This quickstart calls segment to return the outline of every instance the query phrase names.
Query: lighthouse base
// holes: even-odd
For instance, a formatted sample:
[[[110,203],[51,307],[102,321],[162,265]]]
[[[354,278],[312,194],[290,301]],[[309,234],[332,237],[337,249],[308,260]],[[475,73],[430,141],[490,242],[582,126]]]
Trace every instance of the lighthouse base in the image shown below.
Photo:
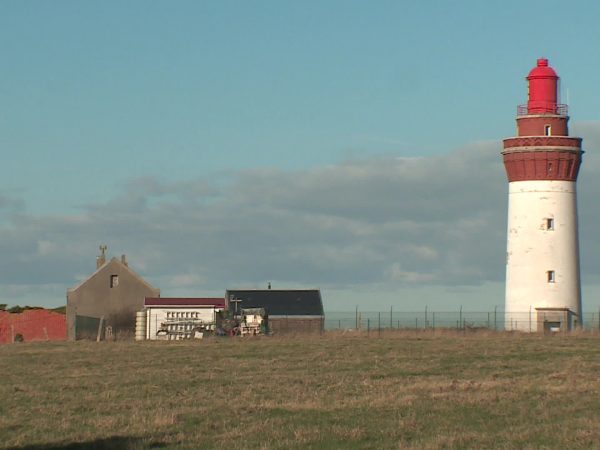
[[[539,331],[539,322],[545,320],[543,314],[544,309],[562,309],[570,311],[568,324],[561,320],[561,329],[571,328],[580,316],[581,307],[576,190],[576,184],[572,181],[546,180],[510,181],[509,189],[508,241],[507,246],[505,324],[506,330],[517,330],[531,332]],[[553,323],[557,320],[546,320]]]

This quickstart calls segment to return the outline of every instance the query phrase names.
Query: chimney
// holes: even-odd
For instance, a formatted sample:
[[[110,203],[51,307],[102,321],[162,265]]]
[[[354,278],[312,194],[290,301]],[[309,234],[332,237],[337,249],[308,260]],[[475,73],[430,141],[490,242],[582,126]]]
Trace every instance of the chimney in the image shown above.
[[[100,254],[96,259],[96,265],[97,269],[104,265],[106,261],[106,257],[105,253],[107,249],[107,245],[100,245],[99,249],[101,253]]]
[[[121,257],[121,261],[123,265],[128,266],[128,264],[127,259],[125,254],[122,254]]]

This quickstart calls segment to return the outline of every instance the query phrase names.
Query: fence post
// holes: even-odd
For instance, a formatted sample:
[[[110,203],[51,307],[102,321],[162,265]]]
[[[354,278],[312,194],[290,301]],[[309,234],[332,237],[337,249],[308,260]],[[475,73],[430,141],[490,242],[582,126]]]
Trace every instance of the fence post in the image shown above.
[[[532,316],[532,309],[530,304],[529,315],[529,331],[531,334],[532,328],[532,320],[531,322]]]
[[[461,326],[463,325],[462,314],[462,306],[461,304],[459,311],[459,322],[461,325]],[[458,326],[457,328],[459,328]]]
[[[102,327],[104,322],[104,316],[101,316],[99,323],[97,334],[97,338],[96,341],[99,342],[101,338]]]
[[[370,318],[368,318],[367,321],[367,331],[369,337],[370,334]]]
[[[490,314],[488,311],[487,316],[487,327],[489,331],[490,328]]]
[[[428,325],[428,308],[426,304],[425,309],[425,316],[424,321],[425,319],[424,325],[424,329],[427,329]]]
[[[378,336],[381,337],[381,312],[378,312]]]
[[[391,306],[390,309],[390,329],[393,329],[393,306]]]
[[[341,329],[341,319],[339,319],[338,322],[338,329]]]
[[[359,329],[358,318],[358,306],[356,306],[355,315],[355,329],[357,330]]]
[[[432,321],[433,331],[435,331],[435,312],[433,312],[432,315]]]
[[[497,331],[497,305],[495,305],[494,310],[494,330]]]

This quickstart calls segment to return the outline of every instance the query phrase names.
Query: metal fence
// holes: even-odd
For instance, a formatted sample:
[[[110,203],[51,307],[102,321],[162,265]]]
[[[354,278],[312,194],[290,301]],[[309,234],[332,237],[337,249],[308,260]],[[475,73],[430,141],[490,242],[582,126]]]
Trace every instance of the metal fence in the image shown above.
[[[538,312],[534,310],[520,313],[511,313],[510,318],[506,319],[504,310],[499,308],[489,311],[468,311],[461,308],[454,311],[441,311],[425,309],[418,312],[412,311],[395,311],[391,308],[386,311],[362,311],[358,309],[351,311],[330,311],[325,313],[325,330],[346,329],[372,330],[381,329],[429,329],[444,328],[467,329],[481,328],[500,331],[507,330],[537,331]],[[581,319],[574,325],[581,326],[587,330],[600,331],[600,311],[583,313]]]

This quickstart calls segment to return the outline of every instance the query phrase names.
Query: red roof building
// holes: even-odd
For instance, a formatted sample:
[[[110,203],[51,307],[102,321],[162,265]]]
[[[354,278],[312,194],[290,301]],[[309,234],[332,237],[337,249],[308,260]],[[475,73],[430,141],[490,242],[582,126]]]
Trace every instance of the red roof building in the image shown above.
[[[217,298],[178,298],[156,297],[157,298],[149,297],[145,298],[144,306],[179,306],[183,307],[190,306],[205,306],[219,308],[225,308],[225,300],[223,297]]]

